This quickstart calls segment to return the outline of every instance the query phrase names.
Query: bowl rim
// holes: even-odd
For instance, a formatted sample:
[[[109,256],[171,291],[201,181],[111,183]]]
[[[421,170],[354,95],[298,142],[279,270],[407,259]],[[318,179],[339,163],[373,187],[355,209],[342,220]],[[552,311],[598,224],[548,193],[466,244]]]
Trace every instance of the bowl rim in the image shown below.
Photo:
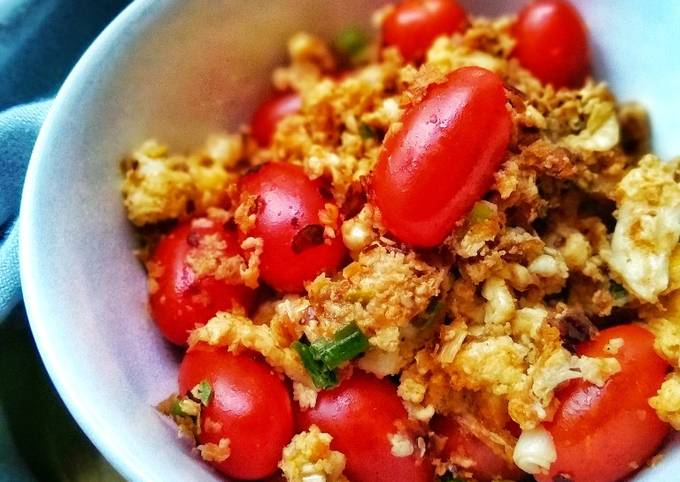
[[[153,480],[153,476],[146,467],[136,466],[130,463],[119,446],[109,437],[109,431],[104,429],[95,418],[93,409],[79,399],[74,381],[63,375],[60,369],[60,359],[53,349],[45,328],[51,317],[50,308],[42,300],[40,294],[41,290],[35,258],[32,254],[38,247],[40,241],[33,223],[34,213],[39,203],[37,193],[41,175],[41,166],[49,160],[50,141],[59,130],[58,112],[78,93],[83,81],[88,78],[101,55],[127,27],[149,13],[152,8],[155,12],[167,5],[150,0],[132,0],[105,28],[89,46],[68,75],[58,92],[41,127],[29,161],[23,188],[19,216],[19,265],[23,299],[29,323],[39,354],[53,384],[70,413],[88,438],[119,474],[127,480]]]

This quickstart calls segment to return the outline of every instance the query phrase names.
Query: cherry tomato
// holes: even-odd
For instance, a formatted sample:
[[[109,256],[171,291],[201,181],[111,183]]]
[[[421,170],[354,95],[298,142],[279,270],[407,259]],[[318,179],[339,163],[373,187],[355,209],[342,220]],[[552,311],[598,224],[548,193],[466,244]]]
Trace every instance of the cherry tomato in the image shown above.
[[[445,82],[430,86],[423,100],[406,111],[402,118],[401,127],[390,131],[383,145],[373,175],[374,200],[381,212],[383,222],[387,229],[403,241],[416,246],[431,247],[438,245],[452,230],[455,224],[490,187],[494,175],[507,150],[512,127],[502,80],[495,74],[480,67],[465,67],[450,73]]]
[[[257,197],[256,225],[247,235],[262,238],[264,243],[260,266],[261,277],[271,286],[281,292],[300,292],[304,290],[304,282],[311,281],[320,273],[332,273],[338,268],[347,254],[339,232],[331,239],[324,236],[319,214],[326,202],[320,192],[318,184],[310,180],[300,166],[282,163],[267,163],[256,171],[243,177],[241,181],[241,190]]]
[[[432,420],[432,428],[436,434],[447,437],[443,455],[444,459],[448,459],[454,455],[460,458],[468,459],[474,462],[473,466],[465,469],[472,473],[475,479],[480,482],[485,482],[502,479],[507,480],[518,480],[522,478],[522,471],[492,450],[489,446],[464,428],[453,418],[438,416]]]
[[[437,37],[462,31],[466,27],[467,20],[465,10],[454,0],[403,0],[386,16],[382,25],[382,34],[383,42],[387,45],[396,46],[407,61],[416,61],[422,59],[430,46]]]
[[[287,116],[298,112],[302,106],[301,97],[296,92],[288,92],[275,95],[262,103],[256,110],[251,119],[251,132],[252,136],[260,146],[265,147],[270,144],[277,125],[281,120]]]
[[[575,87],[582,85],[589,72],[589,50],[587,29],[577,10],[567,2],[562,0],[538,0],[526,6],[520,13],[512,31],[517,41],[514,54],[522,65],[543,82],[558,88],[566,86]]]
[[[615,355],[621,366],[621,371],[609,378],[601,388],[582,380],[575,381],[567,385],[556,394],[561,404],[552,421],[544,425],[552,435],[557,453],[557,459],[550,468],[550,474],[536,477],[541,482],[552,481],[554,476],[562,474],[574,482],[613,482],[632,472],[654,454],[669,431],[669,426],[660,420],[649,404],[648,399],[657,393],[669,369],[668,364],[653,349],[654,337],[648,330],[636,325],[624,325],[605,329],[594,339],[581,345],[577,350],[579,354],[594,357],[612,356],[604,349],[611,340],[620,339],[624,343]]]
[[[201,240],[207,236],[213,235],[226,244],[224,255],[228,257],[241,253],[235,231],[229,230],[207,218],[201,218],[198,222],[194,220],[180,224],[170,233],[161,239],[156,248],[151,259],[149,275],[155,288],[151,289],[149,302],[152,316],[163,335],[170,341],[179,345],[185,344],[188,336],[188,332],[198,325],[203,325],[219,311],[228,311],[238,306],[246,310],[250,308],[254,299],[254,291],[240,284],[235,284],[233,280],[219,280],[211,276],[198,277],[187,261],[193,249],[199,246]]]
[[[201,429],[198,439],[201,444],[211,443],[218,444],[223,437],[229,439],[230,456],[222,462],[212,462],[218,469],[229,477],[248,480],[264,478],[275,472],[284,447],[294,436],[294,418],[291,398],[288,389],[280,377],[265,363],[250,353],[234,355],[225,349],[199,344],[187,352],[180,366],[179,377],[180,394],[186,394],[205,379],[212,387],[212,395],[201,413]]]
[[[298,423],[303,431],[313,424],[333,437],[331,447],[344,453],[347,459],[345,474],[352,482],[389,482],[398,481],[421,482],[432,482],[432,466],[427,458],[419,458],[416,454],[404,457],[397,457],[391,454],[392,447],[388,435],[398,433],[399,427],[407,424],[407,414],[396,392],[396,388],[387,380],[381,380],[357,370],[350,379],[343,381],[341,385],[331,390],[319,392],[315,408],[298,413]]]

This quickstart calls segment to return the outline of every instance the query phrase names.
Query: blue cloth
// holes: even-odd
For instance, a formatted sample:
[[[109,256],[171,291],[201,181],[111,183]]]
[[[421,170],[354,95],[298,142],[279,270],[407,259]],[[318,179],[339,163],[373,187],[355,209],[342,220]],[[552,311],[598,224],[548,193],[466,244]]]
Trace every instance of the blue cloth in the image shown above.
[[[38,132],[50,105],[49,101],[83,52],[96,36],[130,0],[0,0],[0,326],[4,327],[1,333],[26,331],[23,309],[17,307],[22,297],[19,278],[17,217],[26,167]],[[21,447],[15,448],[16,433],[10,433],[6,413],[9,402],[20,407],[31,402],[32,395],[20,373],[9,373],[17,376],[2,379],[4,391],[0,394],[0,481],[20,482],[34,480],[30,472],[41,478],[47,475],[50,480],[61,480],[50,467],[28,467],[21,459]],[[6,355],[3,364],[6,369],[16,360],[7,357],[24,346],[30,355],[33,349],[28,336],[12,338],[0,335],[0,355]],[[46,380],[43,372],[33,377],[31,390],[54,393]],[[41,448],[39,439],[31,449],[33,455],[39,454]],[[12,323],[2,323],[13,310]],[[49,402],[51,407],[58,406],[56,397]],[[59,413],[70,424],[68,414]],[[34,365],[43,369],[36,360]]]
[[[9,109],[0,114],[0,226],[7,226],[5,238],[0,246],[0,319],[4,319],[20,299],[20,290],[18,252],[18,224],[15,220],[19,206],[21,190],[28,160],[40,127],[50,105],[50,101],[41,101]]]
[[[42,99],[54,94],[69,71],[87,46],[111,19],[124,7],[129,0],[1,0],[0,5],[0,110],[4,110],[0,116],[0,320],[4,319],[21,298],[18,271],[16,219],[26,167],[36,137],[50,103]]]

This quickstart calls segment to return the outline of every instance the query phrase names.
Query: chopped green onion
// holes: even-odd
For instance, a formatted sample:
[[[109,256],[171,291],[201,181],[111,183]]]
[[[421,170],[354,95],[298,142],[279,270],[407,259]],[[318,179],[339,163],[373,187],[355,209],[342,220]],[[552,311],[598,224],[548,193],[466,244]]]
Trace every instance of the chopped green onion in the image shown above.
[[[352,359],[365,351],[369,347],[368,339],[361,331],[355,323],[351,323],[336,332],[331,341],[321,338],[308,345],[298,341],[292,345],[299,355],[315,386],[321,389],[333,388],[338,382],[336,368],[344,362]]]
[[[368,348],[369,343],[367,338],[354,322],[339,330],[335,333],[332,341],[328,342],[324,340],[317,340],[310,347],[315,358],[321,361],[328,369],[332,370],[336,368],[345,361],[350,360],[362,353]]]
[[[292,345],[299,355],[305,368],[309,374],[315,386],[320,389],[326,389],[331,388],[337,385],[338,381],[336,372],[325,367],[323,363],[319,360],[315,359],[310,346],[301,342],[297,341]]]
[[[205,406],[207,406],[209,402],[213,392],[211,384],[207,380],[203,380],[196,386],[194,390],[192,390],[192,394]]]
[[[359,133],[363,140],[372,139],[376,139],[378,136],[376,131],[375,128],[369,125],[362,123],[359,126]]]
[[[367,36],[363,30],[356,26],[349,26],[340,32],[334,39],[333,44],[335,50],[349,60],[352,60],[361,54],[368,44],[368,40]]]
[[[494,213],[493,209],[489,205],[488,203],[483,201],[478,201],[473,207],[470,213],[469,218],[470,222],[473,224],[486,220],[492,217]]]
[[[182,410],[179,399],[175,398],[171,403],[170,410],[171,415],[176,416],[189,416]]]
[[[426,309],[412,320],[412,323],[415,327],[423,329],[429,328],[444,312],[446,308],[445,304],[439,297],[433,297],[430,301]]]
[[[625,298],[628,294],[627,290],[620,284],[612,280],[610,280],[609,290],[612,295],[615,299],[620,299]]]

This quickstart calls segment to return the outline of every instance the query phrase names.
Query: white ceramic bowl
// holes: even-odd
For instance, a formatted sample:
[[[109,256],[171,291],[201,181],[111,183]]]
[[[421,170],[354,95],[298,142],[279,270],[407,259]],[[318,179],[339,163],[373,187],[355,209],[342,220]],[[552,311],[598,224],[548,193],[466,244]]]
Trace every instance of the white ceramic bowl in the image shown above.
[[[211,469],[194,458],[168,425],[156,413],[152,406],[176,388],[177,353],[164,343],[147,314],[145,278],[141,267],[132,255],[133,239],[120,202],[118,160],[147,136],[157,137],[180,149],[198,145],[207,133],[223,127],[232,129],[245,120],[268,86],[271,68],[282,60],[286,36],[302,28],[327,36],[349,23],[366,24],[370,12],[381,2],[296,0],[238,2],[225,0],[138,0],[123,12],[92,45],[65,82],[39,136],[29,168],[21,210],[21,272],[26,305],[40,353],[61,396],[85,432],[122,475],[131,480],[166,481],[205,481],[219,478]],[[621,99],[638,99],[651,109],[657,151],[666,157],[680,153],[676,114],[680,109],[680,69],[676,51],[680,41],[680,2],[625,0],[576,0],[592,31],[597,74],[608,80]],[[679,480],[680,448],[675,443],[658,466],[637,476],[641,480]],[[471,12],[488,14],[515,11],[522,1],[466,1]]]

